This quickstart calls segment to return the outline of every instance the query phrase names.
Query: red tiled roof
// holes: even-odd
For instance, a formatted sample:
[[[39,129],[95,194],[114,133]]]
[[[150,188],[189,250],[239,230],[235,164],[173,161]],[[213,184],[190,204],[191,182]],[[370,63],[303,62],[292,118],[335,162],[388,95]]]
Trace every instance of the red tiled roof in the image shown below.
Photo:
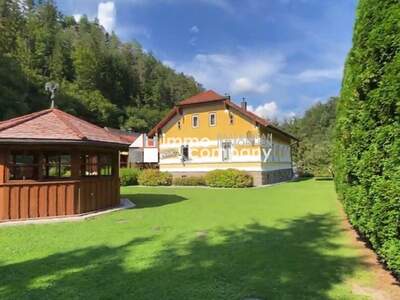
[[[130,144],[131,144],[137,139],[140,134],[141,133],[135,132],[129,132],[118,129],[107,127],[103,128],[112,134],[118,136],[121,140],[125,141]]]
[[[272,128],[284,135],[290,138],[298,141],[298,138],[295,137],[272,124],[265,119],[260,117],[254,113],[245,109],[238,105],[230,101],[227,101],[226,104],[227,105],[235,109],[248,117],[252,120],[261,125],[261,126],[268,127]]]
[[[229,99],[225,96],[223,96],[219,94],[212,90],[207,90],[209,91],[202,92],[186,99],[178,103],[180,104],[177,105],[184,105],[202,103],[206,102],[219,101]]]
[[[163,127],[178,113],[179,109],[176,107],[175,107],[171,109],[163,119],[154,127],[151,130],[148,134],[149,137],[153,137],[157,132],[157,131]]]
[[[13,140],[22,140],[26,139],[33,140],[49,140],[72,141],[87,141],[120,144],[130,144],[128,142],[102,128],[57,109],[49,109],[0,122],[0,142],[2,139]]]
[[[260,117],[252,112],[247,110],[236,104],[230,101],[230,98],[222,96],[215,92],[211,90],[197,94],[178,103],[180,104],[169,111],[167,115],[148,133],[149,138],[153,136],[171,120],[179,111],[179,107],[187,105],[194,104],[223,100],[226,105],[232,108],[246,116],[257,124],[266,127],[270,127],[291,138],[297,140],[297,138],[269,123],[266,119]]]
[[[227,105],[233,108],[242,113],[252,120],[259,124],[264,126],[268,126],[269,124],[269,123],[266,119],[262,118],[250,111],[246,109],[245,109],[238,105],[230,101],[225,103],[227,104]]]

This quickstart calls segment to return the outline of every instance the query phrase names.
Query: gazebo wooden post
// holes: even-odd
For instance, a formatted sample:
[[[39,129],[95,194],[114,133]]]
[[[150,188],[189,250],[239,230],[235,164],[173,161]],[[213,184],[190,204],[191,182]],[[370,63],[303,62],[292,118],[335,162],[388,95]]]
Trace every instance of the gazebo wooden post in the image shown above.
[[[113,154],[113,163],[112,167],[113,171],[113,175],[115,179],[117,187],[118,186],[120,186],[119,173],[120,160],[119,162],[120,157],[119,152],[117,152]],[[120,199],[120,190],[118,187],[118,199]]]
[[[44,152],[40,152],[39,157],[39,162],[38,160],[39,165],[38,172],[38,176],[39,180],[43,180],[43,179],[45,175],[43,172],[43,168],[41,168],[45,165],[46,161],[45,157],[43,153]]]
[[[81,165],[80,156],[80,152],[77,150],[73,150],[71,153],[71,179],[75,180],[79,180],[80,176],[80,169]]]
[[[8,209],[5,197],[5,189],[0,186],[0,220],[9,218],[8,217]],[[6,158],[5,149],[0,148],[0,185],[5,182],[6,170]]]
[[[0,147],[0,184],[5,182],[6,168],[6,157],[4,149],[1,149]]]
[[[74,149],[71,153],[71,179],[76,180],[80,180],[80,174],[81,162],[80,153],[81,152],[76,149]],[[81,200],[80,185],[78,182],[75,186],[74,193],[74,210],[76,214],[82,213],[81,212]]]

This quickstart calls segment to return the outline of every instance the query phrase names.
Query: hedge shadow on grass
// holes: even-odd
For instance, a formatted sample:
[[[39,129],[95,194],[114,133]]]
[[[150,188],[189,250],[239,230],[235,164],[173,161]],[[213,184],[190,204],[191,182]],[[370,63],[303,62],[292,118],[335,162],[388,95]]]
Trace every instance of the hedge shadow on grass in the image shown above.
[[[187,200],[187,198],[173,194],[156,194],[139,193],[135,194],[127,194],[121,195],[125,198],[128,198],[133,202],[136,204],[135,209],[147,208],[156,207],[174,204],[177,203]]]
[[[286,222],[281,228],[269,227],[256,223],[250,224],[244,228],[209,231],[201,236],[193,231],[193,236],[188,242],[187,237],[178,237],[165,244],[159,252],[150,254],[144,252],[132,266],[127,264],[139,250],[139,246],[156,241],[155,237],[135,239],[123,245],[114,247],[105,246],[91,247],[64,253],[59,253],[43,258],[0,266],[0,299],[138,299],[142,300],[167,299],[243,299],[247,298],[270,299],[329,299],[327,292],[335,285],[341,283],[354,273],[356,269],[363,264],[363,257],[352,257],[345,253],[345,246],[330,241],[341,232],[337,219],[330,214],[310,215],[303,218]],[[152,258],[143,265],[140,257],[150,257]]]

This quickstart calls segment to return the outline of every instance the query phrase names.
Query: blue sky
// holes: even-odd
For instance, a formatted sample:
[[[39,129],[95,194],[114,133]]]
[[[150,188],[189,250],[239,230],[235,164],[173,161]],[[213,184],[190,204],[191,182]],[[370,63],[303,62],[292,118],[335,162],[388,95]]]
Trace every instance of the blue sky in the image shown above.
[[[341,83],[344,62],[351,45],[352,32],[357,1],[353,0],[113,0],[58,0],[57,4],[64,14],[79,16],[85,14],[90,18],[97,18],[107,31],[113,30],[125,41],[138,40],[147,51],[152,51],[161,61],[177,70],[193,76],[208,89],[214,89],[221,94],[228,93],[238,102],[243,96],[248,100],[251,109],[264,117],[275,118],[283,118],[294,114],[300,115],[313,103],[338,95]]]

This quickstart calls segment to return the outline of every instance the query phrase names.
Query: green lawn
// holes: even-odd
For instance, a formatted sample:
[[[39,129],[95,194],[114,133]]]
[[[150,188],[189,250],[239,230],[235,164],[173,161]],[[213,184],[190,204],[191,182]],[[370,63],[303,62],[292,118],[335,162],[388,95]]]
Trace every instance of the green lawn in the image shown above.
[[[0,228],[0,299],[147,299],[151,300],[168,299],[244,299],[248,298],[269,299],[363,299],[351,294],[351,283],[368,285],[373,277],[341,225],[339,210],[332,182],[319,182],[310,180],[261,188],[243,189],[173,188],[125,188],[121,191],[137,204],[137,208],[109,214],[88,221]]]

